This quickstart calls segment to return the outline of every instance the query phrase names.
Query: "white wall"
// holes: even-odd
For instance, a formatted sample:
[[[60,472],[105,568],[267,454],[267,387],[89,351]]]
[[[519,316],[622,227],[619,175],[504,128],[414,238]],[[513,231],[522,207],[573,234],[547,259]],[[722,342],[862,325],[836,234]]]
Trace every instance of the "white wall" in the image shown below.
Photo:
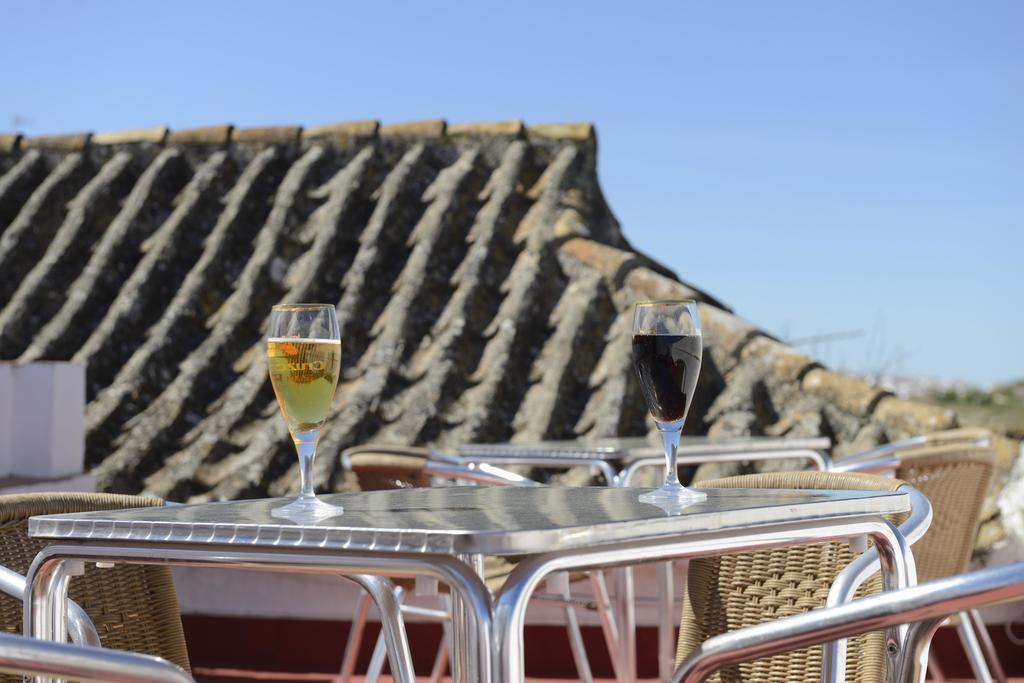
[[[43,479],[55,479],[79,474],[83,471],[85,442],[84,420],[85,412],[85,367],[82,363],[61,362],[24,363],[0,363],[0,477],[17,477]]]

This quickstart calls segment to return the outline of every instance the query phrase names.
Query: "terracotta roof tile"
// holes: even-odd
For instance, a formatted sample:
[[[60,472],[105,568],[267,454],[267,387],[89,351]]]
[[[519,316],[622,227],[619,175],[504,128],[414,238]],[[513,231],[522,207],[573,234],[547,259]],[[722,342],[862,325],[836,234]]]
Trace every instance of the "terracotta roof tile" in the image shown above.
[[[441,119],[426,120],[387,124],[379,127],[378,134],[382,137],[436,138],[444,136],[446,129],[446,121]]]
[[[560,123],[558,124],[536,124],[527,126],[527,133],[530,138],[553,139],[561,139],[579,141],[592,140],[595,136],[593,123]]]
[[[377,120],[362,120],[327,124],[306,128],[302,132],[302,139],[313,139],[326,138],[342,143],[346,143],[354,139],[376,138],[380,125]]]
[[[22,136],[21,134],[15,133],[7,134],[0,134],[0,153],[9,153],[18,149]]]
[[[522,137],[525,132],[525,125],[521,119],[495,122],[448,124],[447,129],[447,134],[453,136],[499,136]]]
[[[588,239],[582,238],[574,238],[566,241],[559,247],[559,251],[594,269],[611,282],[618,282],[624,270],[641,261],[635,253],[623,250]]]
[[[756,358],[767,362],[774,376],[782,381],[795,383],[800,381],[806,372],[819,365],[816,361],[777,341],[760,333],[750,337],[748,331],[749,341],[741,346],[740,354],[741,360],[748,360]]]
[[[822,368],[815,368],[805,374],[802,381],[802,389],[810,394],[818,396],[847,412],[861,416],[869,415],[880,399],[888,394],[883,390],[851,376],[834,373]]]
[[[133,129],[93,134],[92,143],[100,145],[108,145],[145,142],[161,144],[165,141],[169,132],[169,128],[165,126]]]
[[[178,130],[171,130],[166,139],[166,144],[202,145],[223,146],[230,142],[233,125],[229,124],[209,126]]]
[[[61,135],[30,137],[24,137],[21,141],[21,149],[42,149],[67,152],[84,150],[89,144],[91,137],[91,133],[74,133]]]
[[[248,144],[254,143],[265,144],[290,144],[298,141],[302,132],[302,128],[298,126],[274,126],[268,127],[234,128],[231,134],[231,141],[235,143]]]
[[[881,399],[874,411],[874,417],[885,426],[891,439],[898,439],[951,428],[957,425],[956,417],[953,411],[916,402],[908,401],[889,396]]]

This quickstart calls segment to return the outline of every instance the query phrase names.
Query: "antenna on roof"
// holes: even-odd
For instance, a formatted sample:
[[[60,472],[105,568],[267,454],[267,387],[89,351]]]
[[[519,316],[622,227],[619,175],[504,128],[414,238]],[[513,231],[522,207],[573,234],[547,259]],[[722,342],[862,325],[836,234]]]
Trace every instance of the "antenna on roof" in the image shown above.
[[[791,346],[800,346],[811,345],[825,342],[829,342],[865,337],[865,332],[861,330],[846,331],[833,333],[820,334],[788,340],[786,343]]]

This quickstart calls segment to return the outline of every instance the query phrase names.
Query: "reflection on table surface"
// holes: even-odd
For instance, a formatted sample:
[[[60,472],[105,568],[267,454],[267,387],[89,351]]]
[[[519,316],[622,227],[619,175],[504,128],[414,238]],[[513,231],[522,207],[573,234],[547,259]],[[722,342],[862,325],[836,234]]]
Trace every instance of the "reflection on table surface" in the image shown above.
[[[30,522],[30,534],[37,537],[83,540],[116,540],[133,542],[376,549],[395,552],[448,552],[502,554],[540,552],[646,536],[707,532],[765,524],[861,514],[886,514],[908,510],[905,494],[863,491],[708,489],[708,498],[676,515],[640,501],[639,496],[650,489],[595,487],[566,488],[548,487],[438,487],[327,495],[327,501],[344,506],[344,514],[303,525],[271,516],[272,509],[287,502],[280,498],[127,510],[103,511],[34,517]]]

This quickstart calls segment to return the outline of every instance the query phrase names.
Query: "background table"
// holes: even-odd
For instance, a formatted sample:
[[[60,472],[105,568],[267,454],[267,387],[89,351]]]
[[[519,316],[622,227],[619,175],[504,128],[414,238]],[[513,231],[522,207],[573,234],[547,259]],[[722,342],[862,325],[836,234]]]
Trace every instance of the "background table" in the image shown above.
[[[907,568],[903,538],[882,516],[907,511],[910,503],[906,494],[858,491],[708,490],[708,499],[676,515],[638,501],[643,489],[526,487],[444,487],[327,495],[328,502],[346,507],[343,515],[304,525],[273,517],[271,510],[287,501],[274,499],[44,516],[30,519],[29,535],[57,541],[37,556],[28,576],[30,586],[25,605],[26,633],[50,639],[62,638],[60,610],[75,561],[152,563],[392,576],[429,575],[451,585],[466,618],[452,657],[455,680],[522,680],[522,629],[526,603],[539,582],[552,572],[611,566],[870,535],[896,572],[886,576],[886,588],[901,587],[914,581]],[[477,573],[484,555],[525,555],[497,597],[489,595]],[[392,658],[392,667],[400,679],[405,669]],[[375,596],[386,610],[386,597]]]
[[[577,440],[482,444],[469,444],[459,448],[458,457],[467,462],[548,467],[591,466],[601,472],[609,486],[626,486],[636,471],[640,468],[662,464],[664,460],[663,449],[641,437],[603,439],[585,442]],[[830,461],[827,452],[832,442],[826,437],[797,438],[771,437],[749,437],[722,439],[710,439],[704,436],[683,436],[678,452],[680,465],[700,463],[713,460],[728,461],[744,460],[744,454],[756,455],[756,459],[804,458],[821,470],[827,469]]]

